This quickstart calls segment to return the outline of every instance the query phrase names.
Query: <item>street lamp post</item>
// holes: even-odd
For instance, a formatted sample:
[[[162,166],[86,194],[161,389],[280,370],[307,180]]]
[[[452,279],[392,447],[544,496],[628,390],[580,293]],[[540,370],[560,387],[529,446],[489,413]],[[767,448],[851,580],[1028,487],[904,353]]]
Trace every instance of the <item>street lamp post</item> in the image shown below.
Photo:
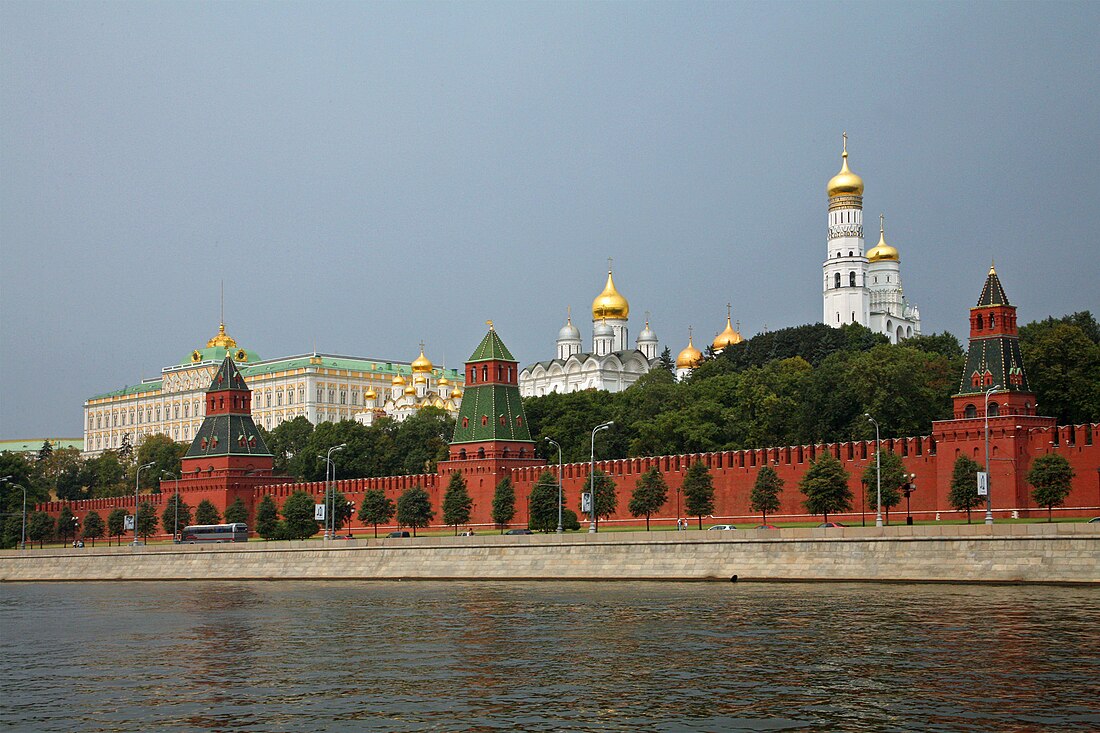
[[[562,452],[560,444],[548,437],[545,437],[545,440],[555,446],[558,450],[559,455],[558,468],[558,522],[556,531],[559,535],[563,533],[562,512]]]
[[[877,421],[865,412],[865,417],[874,424],[876,435],[876,527],[883,527],[883,522],[881,500],[881,449],[879,425]]]
[[[612,420],[595,427],[592,431],[591,436],[590,477],[590,490],[589,494],[590,514],[590,522],[589,533],[597,533],[597,509],[594,482],[594,441],[596,433],[609,428],[614,424]]]
[[[335,496],[331,483],[335,476],[335,470],[334,462],[331,456],[333,452],[341,450],[346,447],[346,443],[335,446],[329,448],[324,459],[326,462],[326,483],[325,506],[326,515],[324,539],[326,540],[333,539],[335,534],[335,517],[330,515],[335,515]],[[330,495],[333,511],[329,512]],[[330,471],[332,478],[330,481]]]
[[[140,466],[136,469],[135,480],[135,499],[134,522],[134,537],[133,546],[139,546],[138,522],[139,514],[139,502],[140,474],[141,470],[154,466],[156,462],[150,462]]]
[[[985,524],[989,525],[993,525],[993,517],[991,503],[990,457],[989,444],[989,399],[992,393],[1000,388],[999,384],[990,387],[984,391],[984,417],[985,463],[987,503],[985,519]]]
[[[178,525],[178,507],[180,499],[178,485],[179,475],[169,471],[162,469],[162,474],[172,476],[175,480],[175,486],[173,502],[174,504],[174,520],[172,538],[173,536],[173,543],[177,543]]]

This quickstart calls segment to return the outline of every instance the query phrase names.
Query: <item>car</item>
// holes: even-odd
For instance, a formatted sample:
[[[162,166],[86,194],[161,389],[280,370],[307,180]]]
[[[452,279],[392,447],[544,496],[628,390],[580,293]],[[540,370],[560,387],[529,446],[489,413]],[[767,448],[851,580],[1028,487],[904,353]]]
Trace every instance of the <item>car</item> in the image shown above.
[[[474,531],[470,530],[466,531],[465,531],[458,533],[458,536],[476,536]]]
[[[530,535],[534,534],[531,529],[523,528],[517,528],[508,530],[503,534],[510,535]]]
[[[728,530],[736,530],[736,527],[734,525],[724,524],[720,524],[718,525],[713,525],[707,528],[709,530],[717,530],[721,531]]]
[[[1096,518],[1089,519],[1087,523],[1100,523],[1100,517],[1094,517]]]
[[[841,523],[835,522],[824,522],[818,525],[819,528],[841,528],[848,526]]]
[[[771,524],[762,524],[757,526],[753,529],[758,529],[775,530],[780,529],[776,526]]]
[[[408,531],[396,531],[388,533],[387,537],[394,538],[400,538],[404,537],[406,538],[411,536]]]

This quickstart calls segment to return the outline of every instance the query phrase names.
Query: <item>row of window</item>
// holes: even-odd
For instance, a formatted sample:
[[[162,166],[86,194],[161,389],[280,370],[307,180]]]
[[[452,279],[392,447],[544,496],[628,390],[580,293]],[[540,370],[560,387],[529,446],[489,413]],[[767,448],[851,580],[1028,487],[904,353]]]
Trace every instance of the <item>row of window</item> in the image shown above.
[[[513,377],[514,367],[510,365],[504,365],[498,364],[496,367],[496,381],[508,383],[513,383]],[[476,384],[478,380],[478,368],[476,364],[469,366],[467,384]],[[481,367],[481,382],[489,382],[489,366],[484,364]]]
[[[127,410],[121,410],[89,412],[87,416],[87,429],[99,429],[141,424],[181,418],[181,411],[183,419],[189,419],[192,415],[201,418],[200,403],[197,399],[191,402],[177,403],[169,405],[150,405],[143,408],[131,408]]]

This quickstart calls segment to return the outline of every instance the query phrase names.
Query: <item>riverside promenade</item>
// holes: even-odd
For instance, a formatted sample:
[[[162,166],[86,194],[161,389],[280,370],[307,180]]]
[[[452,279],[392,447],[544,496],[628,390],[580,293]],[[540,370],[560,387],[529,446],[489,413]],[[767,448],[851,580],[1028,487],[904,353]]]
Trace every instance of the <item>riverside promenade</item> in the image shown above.
[[[164,545],[0,551],[0,582],[40,581],[268,580],[339,579],[632,580],[763,581],[836,581],[1100,584],[1100,524],[1072,523],[1032,524],[915,526],[664,532],[618,532],[507,536],[492,534],[476,536],[290,541],[210,545]]]

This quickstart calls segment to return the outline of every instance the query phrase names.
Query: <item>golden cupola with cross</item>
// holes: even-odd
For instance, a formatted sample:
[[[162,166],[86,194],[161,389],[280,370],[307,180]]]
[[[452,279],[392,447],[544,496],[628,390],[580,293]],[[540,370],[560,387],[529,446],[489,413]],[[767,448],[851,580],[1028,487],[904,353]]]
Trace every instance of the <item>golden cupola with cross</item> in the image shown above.
[[[727,303],[727,322],[724,330],[716,336],[712,343],[712,347],[715,352],[719,353],[729,346],[740,343],[744,340],[739,330],[740,324],[736,330],[731,323],[731,304]]]

